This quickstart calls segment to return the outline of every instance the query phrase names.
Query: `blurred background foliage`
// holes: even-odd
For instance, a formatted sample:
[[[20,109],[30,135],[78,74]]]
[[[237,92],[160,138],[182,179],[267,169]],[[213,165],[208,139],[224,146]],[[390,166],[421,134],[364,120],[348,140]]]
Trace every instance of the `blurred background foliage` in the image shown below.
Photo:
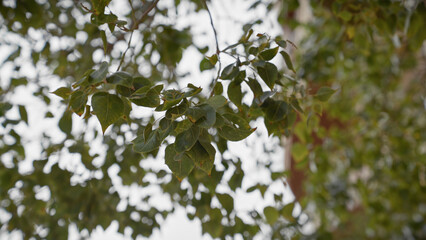
[[[168,171],[144,165],[144,160],[151,156],[157,156],[157,150],[148,154],[133,152],[130,142],[150,122],[156,121],[150,112],[116,122],[104,136],[86,118],[79,118],[64,108],[58,107],[58,97],[50,93],[53,81],[69,88],[82,77],[88,69],[95,69],[105,57],[114,68],[120,64],[123,71],[148,78],[152,81],[179,85],[179,80],[186,76],[175,70],[187,48],[195,48],[202,54],[214,51],[206,45],[197,45],[190,26],[179,27],[169,23],[184,4],[190,12],[205,12],[203,1],[168,1],[169,7],[157,5],[151,14],[143,15],[154,1],[131,1],[125,14],[114,17],[114,1],[101,17],[93,18],[89,9],[98,9],[108,5],[109,1],[2,1],[0,7],[0,42],[2,50],[10,52],[1,62],[0,117],[0,216],[1,232],[19,231],[25,239],[64,239],[68,237],[69,226],[75,224],[83,239],[97,226],[107,227],[116,220],[122,233],[126,227],[132,228],[132,238],[150,235],[176,206],[186,207],[190,219],[200,219],[203,231],[214,238],[227,239],[240,236],[247,240],[256,236],[277,239],[426,239],[426,165],[426,30],[426,3],[422,1],[355,1],[254,1],[247,13],[262,8],[279,13],[276,20],[285,28],[283,39],[290,39],[297,44],[297,50],[293,50],[295,74],[288,69],[280,70],[289,74],[280,81],[275,99],[288,103],[296,99],[303,99],[290,130],[272,121],[266,112],[266,125],[269,133],[286,135],[289,165],[287,171],[276,172],[269,164],[264,165],[270,172],[271,181],[287,181],[296,197],[293,203],[284,202],[282,195],[274,195],[275,202],[261,211],[250,211],[243,216],[235,211],[236,191],[259,191],[263,197],[269,185],[258,184],[241,190],[245,174],[241,166],[243,161],[252,160],[226,156],[228,142],[219,137],[212,140],[219,151],[220,164],[215,164],[209,176],[197,167],[182,184]],[[158,189],[174,206],[162,209],[153,205],[150,193],[134,201],[128,192],[120,192],[117,186],[129,189]],[[29,92],[45,106],[41,110],[21,103],[22,88]],[[260,110],[243,103],[237,108],[251,113],[251,121],[262,115]],[[134,25],[135,43],[126,57],[122,57]],[[35,140],[25,135],[29,128],[42,128],[40,138]],[[42,114],[49,127],[44,129],[41,123],[33,122],[31,114]],[[70,166],[68,155],[80,158],[79,167]],[[332,94],[321,86],[328,86],[338,91],[327,101],[322,101]],[[243,36],[251,26],[261,23],[263,18],[246,24]],[[112,171],[118,168],[119,184],[114,183]],[[214,92],[221,94],[221,86],[214,86]],[[242,101],[240,97],[228,97],[234,102]],[[106,31],[108,41],[101,41]],[[66,106],[68,100],[62,100],[61,106]],[[227,191],[219,190],[220,186],[226,186]]]

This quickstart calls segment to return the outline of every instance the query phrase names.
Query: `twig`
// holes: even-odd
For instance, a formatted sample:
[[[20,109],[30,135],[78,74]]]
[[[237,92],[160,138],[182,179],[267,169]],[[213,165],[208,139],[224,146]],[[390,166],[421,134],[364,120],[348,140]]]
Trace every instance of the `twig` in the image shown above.
[[[130,48],[131,43],[133,34],[133,32],[132,30],[130,36],[127,47],[122,56],[118,67],[116,71],[119,71],[122,64],[123,64],[125,56],[127,52]]]
[[[219,66],[216,78],[214,80],[213,84],[213,88],[211,92],[210,97],[213,96],[214,92],[214,87],[219,78],[221,70],[221,66],[220,55],[219,57],[221,50],[220,52],[218,41],[217,32],[215,27],[213,21],[212,15],[207,5],[206,0],[200,0],[203,2],[206,9],[208,13],[210,19],[210,23],[212,27],[214,33],[216,48],[216,53],[218,58]]]
[[[124,61],[125,56],[127,52],[130,48],[134,30],[138,28],[139,24],[143,22],[145,18],[155,7],[159,1],[160,0],[155,0],[142,15],[139,19],[138,21],[134,21],[132,26],[129,30],[131,33],[126,50],[124,52],[121,58],[120,63],[116,71],[120,71],[119,70]],[[132,16],[134,20],[134,11],[131,0],[129,0],[130,5],[132,9]]]
[[[136,23],[135,21],[133,25],[130,30],[131,31],[132,31],[138,28],[139,24],[143,22],[145,18],[149,13],[150,12],[154,9],[159,1],[160,0],[155,0],[142,15]]]

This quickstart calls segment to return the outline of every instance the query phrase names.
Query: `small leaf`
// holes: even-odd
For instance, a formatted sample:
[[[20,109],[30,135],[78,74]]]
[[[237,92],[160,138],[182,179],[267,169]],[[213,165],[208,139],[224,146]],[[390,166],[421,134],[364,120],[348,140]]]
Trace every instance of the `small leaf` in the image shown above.
[[[228,113],[223,115],[228,122],[225,122],[222,127],[218,127],[218,132],[221,137],[230,141],[239,141],[248,137],[255,129],[251,129],[247,121],[237,115]]]
[[[276,44],[283,48],[286,48],[287,46],[287,42],[283,40],[277,40],[274,42],[278,43]]]
[[[28,116],[25,106],[21,105],[19,105],[19,113],[22,121],[24,121],[28,126]]]
[[[293,144],[291,151],[292,156],[296,162],[300,162],[303,160],[308,156],[309,152],[305,144],[297,143]]]
[[[223,86],[221,82],[217,82],[214,87],[214,93],[215,95],[219,95],[223,93]]]
[[[53,92],[52,93],[64,99],[68,99],[69,96],[72,92],[73,91],[69,88],[65,87],[61,87],[59,88]]]
[[[101,38],[103,43],[104,53],[107,54],[107,47],[108,43],[106,37],[105,31],[101,30],[100,32]]]
[[[261,106],[262,109],[265,113],[268,120],[268,121],[275,122],[280,121],[287,117],[287,115],[290,111],[290,107],[286,102],[282,101],[276,101],[269,98],[265,100],[265,101]]]
[[[214,67],[214,66],[209,59],[205,58],[204,57],[200,63],[200,66],[199,67],[201,72],[206,70],[213,69]]]
[[[77,90],[71,94],[71,96],[69,104],[71,108],[76,114],[80,116],[83,114],[85,105],[86,105],[88,97],[87,94],[80,90]]]
[[[284,206],[280,211],[281,215],[285,218],[290,221],[294,221],[295,220],[292,213],[293,213],[294,207],[295,205],[293,201],[292,203],[290,203]]]
[[[112,124],[122,117],[124,112],[124,106],[123,102],[120,97],[116,95],[110,94],[106,92],[98,92],[92,96],[92,103],[93,111],[100,123],[102,128],[103,134],[107,128]]]
[[[104,61],[105,62],[102,62],[98,70],[95,71],[90,74],[89,83],[92,84],[96,84],[102,82],[105,78],[107,74],[108,70],[108,63]]]
[[[214,65],[217,63],[218,59],[218,55],[216,54],[215,54],[210,57],[206,57],[210,62],[213,66]]]
[[[325,102],[329,100],[329,99],[337,90],[332,89],[328,87],[321,87],[314,96],[314,97],[320,101]]]
[[[265,208],[264,209],[264,214],[269,225],[273,225],[278,219],[279,218],[279,214],[278,210],[275,207],[269,206]]]
[[[293,64],[290,57],[288,53],[284,51],[281,51],[280,53],[283,57],[288,68],[289,69],[293,71],[295,73],[296,73],[295,68],[294,70]]]
[[[275,48],[262,51],[259,55],[260,59],[267,61],[268,61],[274,58],[278,52],[279,48],[280,47],[275,47]]]
[[[264,67],[257,67],[258,73],[259,75],[271,90],[274,86],[276,81],[278,78],[278,71],[277,67],[274,64],[267,62],[264,65]]]
[[[190,174],[195,165],[193,161],[187,154],[183,153],[178,153],[175,149],[175,144],[171,144],[166,147],[165,152],[165,162],[166,164],[172,172],[180,181],[182,180]]]
[[[176,136],[175,145],[175,150],[180,153],[188,150],[193,147],[196,142],[197,142],[200,132],[200,130],[198,126],[193,125],[192,127]]]
[[[145,92],[147,87],[144,87],[139,89],[134,93],[130,99],[131,101],[137,105],[141,106],[150,107],[156,107],[161,104],[160,103],[160,93],[163,88],[163,85],[157,85],[147,90],[149,91]],[[138,95],[136,94],[140,94],[138,93],[142,94]],[[141,93],[142,92],[143,91],[144,93]]]
[[[129,88],[133,88],[133,78],[129,73],[123,72],[115,72],[115,73],[106,78],[107,83],[119,85]]]

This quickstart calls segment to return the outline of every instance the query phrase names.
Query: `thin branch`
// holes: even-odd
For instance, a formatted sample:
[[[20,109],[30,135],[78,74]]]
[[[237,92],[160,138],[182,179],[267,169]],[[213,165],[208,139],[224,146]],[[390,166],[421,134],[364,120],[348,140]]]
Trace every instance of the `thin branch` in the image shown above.
[[[135,21],[133,25],[130,30],[131,31],[132,31],[138,28],[139,24],[143,22],[146,17],[149,13],[150,12],[154,9],[159,1],[160,0],[155,0],[142,15],[136,23]]]
[[[219,57],[221,50],[220,52],[218,41],[217,32],[215,27],[214,24],[211,12],[210,11],[206,2],[206,0],[202,0],[203,3],[208,13],[210,19],[210,23],[212,27],[214,33],[216,48],[216,53],[218,58],[219,66],[218,70],[217,75],[213,82],[213,87],[211,92],[210,97],[213,96],[214,92],[214,87],[216,84],[219,78],[221,70],[221,66],[220,55]]]
[[[122,64],[123,64],[125,56],[127,52],[130,48],[131,47],[131,43],[133,35],[133,31],[131,31],[131,33],[128,43],[127,47],[122,56],[118,67],[116,71],[119,71]]]
[[[132,26],[128,31],[132,32],[131,33],[126,50],[124,52],[121,58],[120,63],[116,71],[120,71],[119,70],[122,65],[124,61],[125,56],[127,52],[130,48],[134,30],[138,28],[139,24],[143,22],[146,17],[156,6],[159,1],[160,0],[155,0],[142,15],[139,19],[138,21],[134,21]],[[130,4],[132,10],[132,14],[133,20],[134,20],[134,11],[133,6],[131,0],[129,0],[129,4]]]

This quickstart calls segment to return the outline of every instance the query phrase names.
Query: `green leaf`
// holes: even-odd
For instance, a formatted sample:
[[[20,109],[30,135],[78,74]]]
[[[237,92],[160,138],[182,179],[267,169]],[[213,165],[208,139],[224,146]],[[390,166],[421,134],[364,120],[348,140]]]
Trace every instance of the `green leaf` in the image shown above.
[[[25,122],[28,126],[28,116],[25,106],[21,105],[18,106],[18,107],[21,120]]]
[[[161,145],[162,141],[160,134],[158,130],[157,130],[150,132],[150,133],[147,139],[144,135],[141,135],[136,138],[132,141],[133,143],[133,150],[136,152],[147,153],[156,150]]]
[[[227,212],[229,214],[233,211],[234,207],[234,199],[228,194],[218,194],[220,193],[216,194],[216,195],[219,201],[222,206]]]
[[[249,78],[248,82],[247,82],[254,95],[254,98],[258,98],[259,97],[263,94],[263,90],[261,86],[257,80],[249,77],[248,80]]]
[[[266,62],[263,67],[257,67],[258,73],[259,75],[267,85],[270,89],[273,89],[275,83],[278,78],[278,71],[277,67],[273,64],[268,62]]]
[[[106,37],[105,31],[101,30],[100,33],[103,44],[104,51],[105,55],[107,53],[107,49],[108,43]]]
[[[189,103],[185,98],[179,105],[169,109],[168,111],[167,109],[166,116],[168,118],[175,119],[185,114],[189,107]]]
[[[200,66],[199,67],[201,72],[206,70],[213,69],[214,67],[214,66],[209,59],[205,58],[204,57],[200,63]]]
[[[210,57],[206,57],[210,62],[213,66],[217,63],[218,59],[218,55],[216,54],[215,54]]]
[[[102,82],[105,78],[107,74],[108,70],[108,63],[104,61],[105,62],[102,62],[98,70],[95,71],[90,74],[89,83],[94,85],[95,84]]]
[[[262,51],[259,55],[260,59],[267,61],[268,61],[274,58],[278,52],[279,48],[280,47],[275,47],[275,48]]]
[[[276,44],[283,48],[286,48],[287,46],[287,42],[284,40],[277,40],[274,42],[278,43]]]
[[[196,142],[197,142],[200,132],[200,128],[197,126],[193,125],[192,127],[176,136],[175,145],[175,150],[180,153],[188,150],[193,147]]]
[[[277,209],[275,207],[269,206],[265,208],[264,209],[263,211],[266,218],[266,220],[268,223],[268,224],[272,225],[277,221],[279,217],[279,213]]]
[[[165,152],[165,162],[166,164],[175,176],[181,181],[190,174],[195,165],[193,161],[187,154],[183,153],[178,153],[175,149],[175,144],[171,144],[166,147]]]
[[[265,101],[261,106],[266,115],[266,118],[270,121],[275,122],[283,120],[287,115],[290,109],[290,107],[286,102],[282,101],[276,101],[269,98],[265,100]]]
[[[220,78],[224,80],[228,80],[233,78],[238,75],[239,71],[239,68],[234,66],[234,64],[229,64],[231,65],[226,66],[223,70],[221,74]]]
[[[211,144],[210,142],[205,142],[197,141],[194,145],[187,153],[196,165],[198,167],[208,174],[210,175],[211,171],[212,167],[213,168],[216,150],[215,149]]]
[[[94,114],[96,115],[100,123],[102,128],[103,134],[107,128],[112,124],[122,117],[124,113],[124,104],[120,97],[116,95],[110,94],[106,92],[98,92],[92,96],[92,105]]]
[[[228,122],[224,123],[222,127],[218,127],[218,132],[220,136],[227,140],[232,141],[239,141],[244,139],[248,137],[255,129],[251,129],[247,121],[240,117],[234,114],[229,114],[229,113],[223,115]]]
[[[80,90],[77,90],[71,94],[70,102],[69,103],[70,107],[76,114],[80,116],[83,114],[85,105],[86,105],[88,97],[86,93]]]
[[[68,135],[70,135],[72,130],[72,112],[70,111],[65,111],[63,114],[63,115],[59,121],[59,126],[60,130]]]
[[[106,78],[107,83],[119,85],[129,88],[133,88],[133,78],[129,73],[123,72],[115,72],[115,73]]]
[[[227,92],[228,96],[228,97],[236,106],[241,107],[242,98],[243,96],[241,88],[241,83],[238,81],[234,80],[229,84]]]
[[[328,87],[321,87],[314,96],[314,97],[320,101],[325,102],[329,100],[329,99],[337,90],[332,89]]]
[[[72,92],[73,91],[69,88],[65,87],[61,87],[59,88],[53,92],[52,93],[64,99],[68,99],[68,98]]]
[[[280,210],[280,214],[285,218],[290,221],[294,221],[295,220],[292,213],[293,213],[294,207],[295,205],[293,201],[292,203],[290,203],[286,205]]]
[[[132,96],[130,100],[137,105],[141,106],[150,107],[156,107],[161,104],[160,103],[160,93],[163,88],[163,85],[157,85],[151,88],[146,92],[146,87],[138,89]],[[141,92],[144,91],[143,93]]]
[[[293,66],[293,64],[291,60],[290,55],[285,51],[281,51],[280,53],[283,57],[288,68],[289,69],[293,71],[294,73],[296,72]]]
[[[216,110],[224,106],[225,106],[228,101],[227,100],[224,96],[220,95],[215,95],[207,100],[207,104],[208,104],[214,108]]]
[[[214,87],[214,93],[215,95],[219,95],[223,93],[223,86],[221,82],[216,82],[215,86]]]

